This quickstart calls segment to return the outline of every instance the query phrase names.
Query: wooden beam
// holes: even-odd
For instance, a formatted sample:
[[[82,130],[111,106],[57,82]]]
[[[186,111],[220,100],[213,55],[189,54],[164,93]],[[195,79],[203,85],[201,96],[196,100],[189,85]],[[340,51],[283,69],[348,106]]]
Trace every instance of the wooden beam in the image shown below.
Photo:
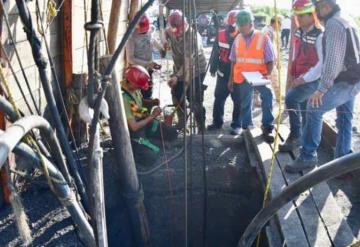
[[[134,17],[139,9],[140,6],[139,1],[140,0],[131,0],[130,10],[129,15],[129,21],[131,21]]]
[[[69,88],[71,86],[72,82],[73,70],[72,47],[72,0],[66,0],[68,1],[64,1],[62,9],[62,29],[63,37],[62,41],[63,59],[63,81],[65,88]]]
[[[108,28],[108,37],[107,37],[109,49],[109,53],[111,54],[114,52],[117,40],[117,36],[119,25],[120,11],[121,5],[121,1],[119,0],[113,0],[112,3],[109,21]]]

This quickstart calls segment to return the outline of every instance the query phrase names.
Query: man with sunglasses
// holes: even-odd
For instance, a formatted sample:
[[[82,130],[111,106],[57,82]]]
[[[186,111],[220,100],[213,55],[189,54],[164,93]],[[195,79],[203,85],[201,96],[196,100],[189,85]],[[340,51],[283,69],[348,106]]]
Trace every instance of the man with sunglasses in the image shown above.
[[[355,22],[344,14],[335,0],[317,0],[316,5],[319,17],[323,19],[325,23],[325,30],[323,40],[323,65],[319,87],[315,93],[310,97],[307,108],[306,122],[303,133],[302,140],[302,147],[300,151],[300,156],[292,163],[287,165],[285,168],[287,172],[293,173],[301,171],[305,169],[312,168],[317,165],[317,149],[320,143],[322,127],[322,118],[324,113],[336,108],[337,114],[336,125],[338,130],[335,157],[340,157],[351,153],[352,125],[354,103],[356,94],[360,91],[360,50],[359,36]]]
[[[288,112],[291,132],[284,144],[279,145],[279,151],[285,152],[292,151],[300,146],[300,138],[302,134],[302,128],[305,123],[305,112],[308,98],[317,90],[321,73],[322,63],[322,30],[316,15],[315,5],[313,4],[311,0],[296,0],[293,4],[293,12],[295,16],[295,22],[297,27],[293,40],[293,50],[290,73],[290,77],[291,77],[288,91],[285,98],[285,102]]]

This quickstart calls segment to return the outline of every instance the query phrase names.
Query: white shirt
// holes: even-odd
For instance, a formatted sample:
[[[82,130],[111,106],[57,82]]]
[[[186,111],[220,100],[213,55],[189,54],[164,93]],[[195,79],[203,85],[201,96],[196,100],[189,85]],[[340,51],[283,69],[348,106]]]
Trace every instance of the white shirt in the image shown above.
[[[284,20],[282,22],[282,29],[291,29],[291,19],[289,18],[284,18]]]

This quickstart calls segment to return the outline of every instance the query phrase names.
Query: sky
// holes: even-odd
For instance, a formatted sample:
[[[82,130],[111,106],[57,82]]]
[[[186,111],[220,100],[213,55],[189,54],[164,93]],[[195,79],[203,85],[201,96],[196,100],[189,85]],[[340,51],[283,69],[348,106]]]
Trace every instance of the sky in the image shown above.
[[[350,14],[354,16],[360,16],[360,1],[358,0],[337,0],[338,3],[343,10]],[[274,0],[245,0],[245,2],[250,4],[253,5],[268,5],[273,6],[274,4]],[[290,10],[291,4],[291,0],[277,0],[278,7],[281,8],[289,8]]]

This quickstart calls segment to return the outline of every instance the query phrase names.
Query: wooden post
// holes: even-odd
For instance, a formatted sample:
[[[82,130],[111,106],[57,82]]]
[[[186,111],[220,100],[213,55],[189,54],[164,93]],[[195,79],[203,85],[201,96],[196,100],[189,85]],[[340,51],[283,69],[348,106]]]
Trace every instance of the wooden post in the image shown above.
[[[62,29],[63,37],[62,41],[63,57],[63,81],[65,88],[69,88],[71,87],[73,72],[72,46],[72,0],[66,0],[68,1],[64,1],[62,9]]]
[[[121,0],[113,0],[112,3],[111,9],[109,22],[108,27],[108,37],[107,37],[109,49],[109,53],[111,54],[114,52],[117,40],[117,36],[119,25],[120,14],[121,4]],[[124,3],[129,1],[127,0],[125,0],[123,5],[126,5],[126,3]]]
[[[134,17],[139,9],[140,5],[139,4],[139,0],[131,0],[130,9],[129,17],[129,21],[131,21]]]

